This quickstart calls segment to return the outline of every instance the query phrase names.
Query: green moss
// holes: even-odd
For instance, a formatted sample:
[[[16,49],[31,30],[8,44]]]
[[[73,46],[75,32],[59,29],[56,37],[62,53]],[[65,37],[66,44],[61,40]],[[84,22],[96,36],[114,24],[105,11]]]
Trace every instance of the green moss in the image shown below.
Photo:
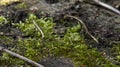
[[[24,22],[16,23],[13,25],[17,26],[15,27],[21,29],[22,33],[23,31],[23,36],[28,36],[25,38],[21,38],[16,41],[16,43],[12,43],[19,48],[15,49],[11,49],[11,50],[16,52],[17,53],[29,58],[37,62],[44,58],[48,57],[49,56],[61,57],[70,58],[73,62],[75,65],[75,67],[85,66],[88,67],[117,67],[117,66],[111,63],[103,57],[101,56],[103,55],[94,48],[89,48],[86,44],[84,40],[84,36],[81,36],[81,34],[79,32],[81,29],[80,25],[75,26],[71,27],[68,28],[64,36],[65,37],[60,37],[57,35],[53,35],[53,29],[55,25],[55,24],[52,19],[44,18],[42,18],[40,19],[35,16],[36,15],[30,14],[29,18]],[[3,53],[3,56],[1,58],[2,61],[1,62],[3,66],[6,64],[5,60],[6,61],[10,61],[8,62],[11,65],[16,65],[16,64],[21,66],[25,66],[26,63],[23,61],[17,58],[13,58],[13,57],[5,53]],[[43,39],[41,33],[38,31],[32,22],[33,22],[33,20],[40,26],[45,36]],[[5,44],[7,44],[11,43],[11,39],[13,41],[11,38],[10,40],[6,38],[6,40],[9,42]],[[119,47],[117,51],[117,54],[119,51]],[[115,50],[117,48],[116,46]],[[119,56],[118,57],[119,59]]]
[[[4,36],[0,36],[0,44],[3,45],[10,46],[13,42],[13,38]]]
[[[7,23],[7,20],[4,18],[6,17],[0,16],[0,26],[1,26]]]
[[[115,58],[114,60],[118,61],[119,63],[120,61],[120,44],[112,44],[114,45],[112,49],[111,50],[112,56],[116,57]]]
[[[21,9],[26,8],[27,8],[27,5],[25,3],[21,3],[17,5],[16,4],[15,8],[19,9],[23,8]]]

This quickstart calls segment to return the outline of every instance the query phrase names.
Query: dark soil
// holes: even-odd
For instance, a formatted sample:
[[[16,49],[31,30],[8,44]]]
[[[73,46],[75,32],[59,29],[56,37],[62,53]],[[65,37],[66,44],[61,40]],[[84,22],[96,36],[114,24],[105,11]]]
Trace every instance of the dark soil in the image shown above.
[[[73,0],[44,0],[46,1],[42,0],[39,3],[38,0],[35,0],[34,4],[33,4],[29,2],[25,2],[30,5],[26,8],[18,9],[13,6],[18,5],[16,4],[10,4],[7,6],[1,6],[0,13],[0,15],[2,15],[9,19],[10,20],[16,23],[20,21],[20,20],[24,21],[27,17],[29,12],[30,14],[31,12],[35,14],[39,17],[50,17],[50,16],[54,18],[54,22],[58,24],[57,25],[56,27],[64,28],[62,27],[73,26],[70,24],[66,23],[61,25],[60,21],[62,20],[67,21],[65,22],[72,21],[74,23],[78,22],[77,21],[71,18],[65,18],[62,16],[66,15],[70,15],[75,16],[82,20],[86,25],[90,33],[98,39],[99,43],[98,45],[95,41],[85,32],[87,31],[82,31],[82,33],[85,33],[86,43],[89,44],[90,47],[94,47],[98,48],[99,51],[103,51],[104,49],[110,56],[109,50],[113,45],[120,42],[120,16],[98,5],[93,2],[90,1],[90,2],[82,0],[81,1]],[[105,2],[115,7],[120,10],[120,6],[117,5],[120,4],[120,0],[102,0]],[[10,25],[6,27],[1,27],[0,30],[1,28],[0,32],[9,33],[10,30],[11,32],[14,27],[10,27],[12,26]],[[45,12],[44,14],[40,14],[38,13],[42,11]],[[8,29],[9,31],[6,32],[4,29]],[[44,62],[40,62],[43,63],[44,65]],[[67,67],[67,66],[65,66],[63,67]],[[71,67],[69,65],[68,67]],[[18,31],[17,31],[16,32],[20,32]],[[56,28],[58,29],[60,28]],[[14,33],[16,34],[18,33]],[[60,62],[59,60],[58,62]],[[60,66],[62,67],[64,66]],[[53,63],[54,65],[54,62]]]
[[[44,59],[40,62],[38,62],[46,67],[74,67],[74,66],[70,60],[71,59],[62,58],[58,58],[51,57]]]

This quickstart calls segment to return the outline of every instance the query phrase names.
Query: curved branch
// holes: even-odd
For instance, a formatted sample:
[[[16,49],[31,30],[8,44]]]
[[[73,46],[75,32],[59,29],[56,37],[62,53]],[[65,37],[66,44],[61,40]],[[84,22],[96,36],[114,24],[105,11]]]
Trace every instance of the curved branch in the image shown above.
[[[113,7],[105,3],[100,1],[101,0],[92,0],[97,4],[110,10],[120,15],[120,11]]]
[[[91,38],[97,43],[99,43],[97,39],[89,32],[86,26],[83,21],[78,18],[74,16],[69,15],[65,15],[65,17],[70,17],[75,19],[81,23],[85,30],[88,35],[90,35]]]

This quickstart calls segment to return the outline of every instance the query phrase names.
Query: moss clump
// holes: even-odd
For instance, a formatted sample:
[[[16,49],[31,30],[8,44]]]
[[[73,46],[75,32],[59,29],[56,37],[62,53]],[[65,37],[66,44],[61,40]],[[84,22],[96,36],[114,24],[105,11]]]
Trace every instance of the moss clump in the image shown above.
[[[17,9],[23,9],[27,8],[27,5],[25,3],[21,3],[17,5],[14,7]]]
[[[22,34],[21,38],[17,38],[19,39],[17,41],[13,43],[16,47],[17,45],[17,49],[15,48],[11,48],[11,50],[16,52],[17,53],[29,58],[37,62],[44,58],[47,58],[49,56],[57,57],[61,57],[70,58],[73,62],[75,65],[75,67],[85,66],[86,67],[118,67],[111,63],[107,60],[103,58],[100,52],[97,52],[95,48],[89,48],[86,44],[84,40],[84,36],[81,36],[79,32],[81,29],[80,25],[75,26],[73,27],[69,27],[66,32],[64,36],[62,37],[61,37],[57,35],[53,34],[54,33],[53,29],[55,25],[55,24],[52,19],[44,18],[38,19],[35,15],[31,14],[30,15],[28,19],[27,18],[25,22],[16,23],[12,24],[16,26],[16,28],[22,29],[20,30],[24,33]],[[9,54],[3,53],[3,56],[1,56],[0,63],[3,67],[10,64],[12,67],[12,65],[23,66],[29,66],[28,64],[21,60],[8,55]],[[43,32],[45,36],[43,39],[41,33],[38,31],[32,22],[33,22],[33,20],[40,26],[43,31]],[[24,37],[22,37],[22,36],[26,36]],[[7,63],[5,62],[8,61]],[[31,65],[30,67],[32,67]]]
[[[116,57],[113,59],[119,62],[120,62],[120,44],[114,44],[113,48],[111,50],[112,56]]]
[[[0,26],[2,26],[7,23],[8,23],[6,19],[2,16],[0,16]]]

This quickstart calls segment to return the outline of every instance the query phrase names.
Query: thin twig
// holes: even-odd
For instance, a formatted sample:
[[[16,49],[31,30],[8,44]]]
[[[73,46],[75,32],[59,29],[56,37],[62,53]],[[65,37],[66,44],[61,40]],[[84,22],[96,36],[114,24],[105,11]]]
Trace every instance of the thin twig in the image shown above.
[[[19,58],[32,64],[38,67],[44,67],[44,66],[38,63],[27,58],[16,53],[4,48],[0,46],[0,50],[1,50],[11,55]]]
[[[90,35],[91,38],[97,43],[99,43],[97,39],[89,32],[86,26],[83,21],[78,18],[74,16],[69,15],[65,15],[65,17],[70,17],[75,19],[80,22],[86,31],[87,34]]]
[[[113,7],[107,4],[102,2],[99,0],[93,0],[95,3],[104,7],[120,15],[120,11]]]
[[[43,39],[45,37],[43,31],[42,30],[34,20],[33,19],[33,23],[37,29],[38,29],[42,36]]]

